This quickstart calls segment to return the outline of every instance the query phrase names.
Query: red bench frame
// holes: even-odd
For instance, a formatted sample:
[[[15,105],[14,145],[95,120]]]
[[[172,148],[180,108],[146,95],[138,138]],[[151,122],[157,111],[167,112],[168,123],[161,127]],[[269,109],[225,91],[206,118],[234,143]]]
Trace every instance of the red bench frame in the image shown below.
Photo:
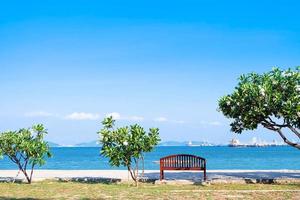
[[[160,180],[163,180],[164,178],[164,171],[167,170],[187,170],[200,171],[204,171],[204,178],[205,182],[207,180],[206,173],[206,159],[203,158],[198,156],[186,154],[178,154],[176,155],[171,155],[160,159]]]

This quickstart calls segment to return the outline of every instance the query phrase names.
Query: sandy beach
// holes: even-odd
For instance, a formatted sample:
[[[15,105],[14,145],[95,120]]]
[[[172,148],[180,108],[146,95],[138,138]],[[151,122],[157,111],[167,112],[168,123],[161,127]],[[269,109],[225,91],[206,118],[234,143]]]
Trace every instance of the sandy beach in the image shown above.
[[[260,180],[270,181],[271,180],[295,180],[300,179],[300,170],[208,170],[207,173],[209,181],[218,181],[220,182],[229,181]],[[127,170],[36,170],[34,173],[34,181],[39,181],[48,179],[79,180],[85,181],[92,180],[107,180],[126,181],[131,180]],[[178,180],[197,181],[201,181],[203,174],[202,172],[172,171],[165,171],[166,180]],[[18,170],[0,170],[0,180],[5,181],[12,180],[16,178],[16,180],[21,180],[25,178],[21,172],[17,177]],[[143,179],[148,180],[159,180],[159,170],[146,170]]]

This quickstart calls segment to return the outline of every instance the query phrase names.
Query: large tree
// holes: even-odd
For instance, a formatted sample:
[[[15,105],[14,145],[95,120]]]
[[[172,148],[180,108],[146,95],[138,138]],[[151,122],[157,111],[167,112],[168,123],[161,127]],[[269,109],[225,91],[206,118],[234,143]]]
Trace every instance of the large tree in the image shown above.
[[[284,142],[296,148],[300,149],[300,79],[300,67],[296,67],[295,69],[282,70],[274,67],[272,71],[262,74],[253,73],[241,76],[238,84],[235,88],[234,92],[221,98],[219,101],[219,110],[227,117],[233,119],[231,126],[231,130],[236,133],[241,133],[245,130],[254,130],[260,125],[267,129],[274,131],[282,138]]]
[[[126,166],[130,174],[136,185],[138,184],[139,178],[139,163],[143,164],[144,152],[150,152],[157,145],[160,140],[159,135],[159,129],[155,128],[150,128],[148,133],[140,126],[136,124],[119,128],[115,128],[115,121],[112,117],[108,117],[103,120],[103,128],[98,132],[101,144],[102,144],[101,154],[104,156],[109,158],[110,165],[119,167],[120,166]]]
[[[24,129],[24,128],[17,131],[9,131],[0,133],[0,154],[8,157],[11,161],[17,165],[19,169],[24,175],[29,184],[31,183],[34,169],[34,167],[38,165],[41,166],[45,164],[45,158],[51,156],[48,143],[44,141],[44,135],[48,133],[42,124],[38,124],[33,126],[32,128]]]

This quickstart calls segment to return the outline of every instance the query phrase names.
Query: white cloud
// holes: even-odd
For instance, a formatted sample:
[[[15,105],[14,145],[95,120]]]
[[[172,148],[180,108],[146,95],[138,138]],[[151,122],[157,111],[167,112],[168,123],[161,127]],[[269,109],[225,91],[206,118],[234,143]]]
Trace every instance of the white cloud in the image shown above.
[[[159,122],[164,122],[168,121],[168,119],[164,117],[157,117],[159,118],[155,118],[154,121]]]
[[[171,120],[165,117],[158,117],[153,120],[156,122],[166,122],[178,124],[183,124],[186,122],[182,120]]]
[[[25,117],[49,117],[54,116],[54,114],[47,112],[41,111],[37,111],[35,112],[29,112],[24,114]]]
[[[65,115],[65,119],[70,120],[96,120],[100,119],[100,115],[99,114],[89,113],[79,112],[75,112],[70,114],[66,116]]]
[[[101,118],[101,115],[96,113],[80,112],[74,112],[67,115],[63,115],[55,114],[47,112],[42,111],[39,111],[35,112],[29,112],[24,114],[25,117],[55,117],[60,119],[71,120],[97,120]],[[138,122],[144,121],[146,119],[142,116],[134,116],[136,115],[125,117],[121,116],[121,114],[117,112],[114,112],[106,114],[106,117],[112,116],[114,120],[124,120]],[[155,120],[160,122],[167,121],[167,119],[162,117],[158,118]]]
[[[117,120],[121,119],[121,115],[120,114],[116,112],[114,112],[107,114],[106,117],[111,117],[115,120]]]
[[[144,117],[138,116],[132,116],[128,118],[128,120],[133,121],[143,121],[144,119]]]
[[[114,120],[119,120],[134,121],[143,121],[144,119],[144,117],[140,116],[124,116],[126,117],[121,116],[121,114],[117,112],[114,112],[106,114],[106,117],[108,117],[112,116]]]

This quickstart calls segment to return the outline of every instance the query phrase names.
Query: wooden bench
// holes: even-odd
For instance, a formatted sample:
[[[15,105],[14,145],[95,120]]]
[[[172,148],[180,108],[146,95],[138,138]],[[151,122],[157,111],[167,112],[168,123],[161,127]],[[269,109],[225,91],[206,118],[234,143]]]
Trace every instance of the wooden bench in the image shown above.
[[[175,155],[171,155],[160,159],[160,180],[163,180],[164,178],[164,171],[167,170],[185,170],[204,171],[204,180],[206,180],[207,179],[206,174],[206,161],[205,159],[194,155],[182,154],[179,154]]]

